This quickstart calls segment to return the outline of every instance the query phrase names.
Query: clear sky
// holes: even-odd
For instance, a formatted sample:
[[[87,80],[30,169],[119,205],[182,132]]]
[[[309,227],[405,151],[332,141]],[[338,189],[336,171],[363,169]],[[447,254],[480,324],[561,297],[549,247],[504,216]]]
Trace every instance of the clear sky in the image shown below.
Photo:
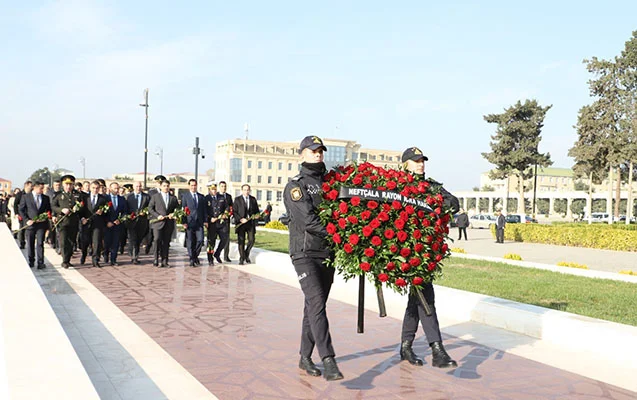
[[[518,100],[532,98],[553,107],[547,114],[540,151],[549,151],[556,167],[572,167],[567,152],[575,140],[574,126],[579,107],[590,102],[583,59],[594,56],[609,58],[618,54],[637,26],[637,1],[452,1],[448,2],[326,1],[104,1],[80,0],[3,2],[0,14],[0,176],[19,184],[37,168],[57,165],[81,175],[80,157],[85,157],[87,177],[110,176],[115,173],[143,171],[144,110],[140,106],[143,88],[150,88],[149,172],[159,173],[159,158],[151,153],[158,146],[164,147],[164,172],[194,171],[194,159],[190,151],[197,135],[208,157],[200,163],[200,172],[213,166],[214,142],[243,136],[243,123],[250,124],[250,139],[293,141],[309,134],[357,140],[365,147],[399,150],[417,144],[429,157],[427,172],[453,190],[468,190],[479,184],[479,174],[491,167],[479,154],[487,150],[495,127],[483,121],[483,114],[497,113]]]

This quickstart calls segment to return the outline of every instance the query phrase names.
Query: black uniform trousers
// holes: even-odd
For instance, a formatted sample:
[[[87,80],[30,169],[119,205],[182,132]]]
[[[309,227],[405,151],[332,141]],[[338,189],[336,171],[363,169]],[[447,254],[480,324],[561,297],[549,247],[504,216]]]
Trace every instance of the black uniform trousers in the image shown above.
[[[245,260],[250,257],[250,252],[255,242],[255,235],[256,231],[254,225],[255,221],[250,221],[241,226],[236,228],[238,248],[240,260]],[[247,245],[246,242],[246,234],[247,236]]]
[[[173,231],[175,227],[173,224],[165,223],[164,228],[152,228],[153,232],[153,240],[154,258],[155,262],[159,262],[160,258],[162,262],[168,262],[169,249]]]
[[[126,227],[122,227],[120,231],[119,242],[119,253],[123,255],[124,250],[125,250],[128,239],[128,230]],[[130,253],[129,251],[129,255],[131,255]]]
[[[335,269],[326,267],[323,258],[313,258],[306,257],[292,261],[299,280],[300,285],[305,297],[302,323],[300,355],[304,357],[311,357],[314,347],[317,347],[321,359],[330,356],[335,356],[330,333],[326,310],[326,304],[333,281]]]
[[[75,238],[77,237],[78,226],[77,223],[72,223],[65,226],[58,226],[59,246],[61,249],[62,258],[64,263],[69,263],[72,256],[75,242]]]
[[[216,250],[214,252],[214,256],[220,257],[221,253],[226,247],[229,241],[229,230],[227,224],[220,225],[217,223],[209,223],[208,227],[207,236],[208,246],[213,249],[214,249],[217,237],[219,237],[219,243]]]
[[[133,260],[137,260],[139,256],[140,249],[142,241],[147,234],[148,226],[148,221],[146,217],[138,217],[137,221],[130,223],[127,229],[128,231],[128,245],[129,243],[128,251],[131,256]]]
[[[401,337],[401,341],[414,341],[418,326],[418,322],[421,322],[428,342],[429,344],[441,341],[441,336],[434,302],[435,302],[434,290],[433,285],[430,283],[423,286],[423,294],[432,311],[432,315],[427,316],[423,306],[415,294],[410,294],[404,317]]]
[[[496,228],[496,242],[499,243],[504,243],[504,228]]]
[[[44,263],[44,240],[46,231],[48,224],[47,222],[41,222],[39,223],[34,223],[31,228],[27,228],[25,229],[27,256],[29,265],[33,267],[35,262],[37,259],[37,265],[41,267]]]

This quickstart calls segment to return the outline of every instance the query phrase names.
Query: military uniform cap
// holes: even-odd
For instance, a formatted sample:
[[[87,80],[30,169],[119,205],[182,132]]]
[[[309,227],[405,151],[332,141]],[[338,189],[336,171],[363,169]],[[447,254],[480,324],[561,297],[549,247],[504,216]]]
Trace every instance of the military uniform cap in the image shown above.
[[[217,186],[215,182],[214,181],[210,181],[207,183],[207,187],[210,188],[216,188]]]
[[[156,177],[155,175],[154,181],[160,182],[163,181],[167,180],[165,176],[161,175],[157,175]]]
[[[407,149],[402,153],[401,162],[405,162],[408,160],[418,161],[422,159],[423,159],[428,162],[428,157],[425,156],[419,148],[415,147],[411,147]]]
[[[308,148],[312,150],[316,150],[320,148],[324,149],[323,150],[323,151],[327,151],[327,149],[323,143],[323,141],[317,136],[307,136],[300,142],[299,152],[301,152],[305,149]]]
[[[67,183],[71,183],[71,184],[75,183],[75,177],[72,175],[65,175],[61,177],[61,182],[66,184]]]
[[[106,186],[106,183],[104,179],[100,178],[96,180],[100,183],[101,186]]]
[[[134,190],[133,189],[133,184],[129,183],[122,185],[124,188],[130,191]]]

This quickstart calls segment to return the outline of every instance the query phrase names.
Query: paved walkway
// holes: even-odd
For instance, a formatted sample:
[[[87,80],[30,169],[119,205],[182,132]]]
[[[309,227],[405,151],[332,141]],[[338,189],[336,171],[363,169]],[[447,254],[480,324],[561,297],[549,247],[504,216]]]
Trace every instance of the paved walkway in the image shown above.
[[[618,272],[622,270],[630,270],[637,271],[637,253],[564,246],[508,241],[503,244],[497,244],[488,229],[467,229],[468,240],[456,240],[451,246],[465,249],[467,253],[481,256],[502,257],[508,253],[514,253],[520,255],[524,261],[529,261],[554,265],[561,261],[572,262],[585,265],[590,269],[611,272]],[[450,238],[457,239],[457,229],[453,228],[450,233]]]
[[[555,368],[476,342],[445,335],[446,348],[459,363],[459,368],[450,371],[431,368],[431,353],[420,336],[415,345],[416,353],[424,355],[427,364],[420,369],[401,362],[397,353],[401,321],[390,318],[379,319],[373,312],[366,312],[366,334],[355,334],[356,307],[330,299],[328,310],[338,360],[346,379],[332,383],[305,375],[297,367],[302,295],[299,290],[225,265],[211,267],[187,268],[183,252],[172,258],[173,269],[154,269],[146,258],[143,265],[124,264],[129,257],[121,257],[121,266],[101,268],[78,267],[76,271],[53,268],[35,272],[53,305],[57,295],[75,295],[84,300],[96,288],[113,303],[91,304],[92,324],[85,328],[86,317],[79,318],[64,306],[64,326],[96,331],[92,339],[82,342],[89,347],[103,343],[96,335],[109,337],[111,350],[101,349],[101,357],[125,358],[126,362],[111,362],[111,379],[97,388],[103,398],[195,398],[167,394],[166,381],[190,374],[211,393],[222,399],[349,399],[353,398],[444,399],[636,399],[636,393]],[[118,346],[120,334],[110,326],[110,319],[100,317],[113,304],[126,315],[116,319],[130,319],[186,370],[174,376],[157,375],[135,350],[134,346]],[[93,380],[96,374],[104,374],[102,360],[97,356],[82,359]],[[135,396],[133,388],[124,393],[116,383],[118,369],[125,369],[119,378],[135,378],[127,384],[140,384],[142,393]],[[71,273],[79,273],[85,280],[67,285],[64,278]],[[79,332],[69,332],[76,339]],[[145,358],[150,351],[141,353]]]

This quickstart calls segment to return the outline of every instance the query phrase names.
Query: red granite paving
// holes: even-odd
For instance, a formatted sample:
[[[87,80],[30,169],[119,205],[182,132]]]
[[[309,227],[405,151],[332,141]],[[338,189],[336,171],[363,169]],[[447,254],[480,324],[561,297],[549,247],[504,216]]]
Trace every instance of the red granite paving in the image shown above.
[[[224,266],[190,268],[184,266],[185,257],[172,257],[173,269],[154,268],[147,259],[144,265],[127,264],[114,267],[77,269],[215,395],[223,399],[530,399],[637,399],[637,393],[632,392],[455,337],[444,337],[447,351],[459,362],[459,368],[450,371],[430,367],[431,355],[421,336],[415,343],[416,353],[425,356],[425,366],[419,368],[400,361],[397,351],[400,337],[401,321],[390,318],[379,318],[375,313],[366,312],[366,334],[356,334],[356,308],[330,299],[328,311],[337,359],[346,379],[334,382],[308,376],[298,369],[298,351],[303,297],[299,290]],[[128,257],[121,257],[120,263],[128,261]]]

